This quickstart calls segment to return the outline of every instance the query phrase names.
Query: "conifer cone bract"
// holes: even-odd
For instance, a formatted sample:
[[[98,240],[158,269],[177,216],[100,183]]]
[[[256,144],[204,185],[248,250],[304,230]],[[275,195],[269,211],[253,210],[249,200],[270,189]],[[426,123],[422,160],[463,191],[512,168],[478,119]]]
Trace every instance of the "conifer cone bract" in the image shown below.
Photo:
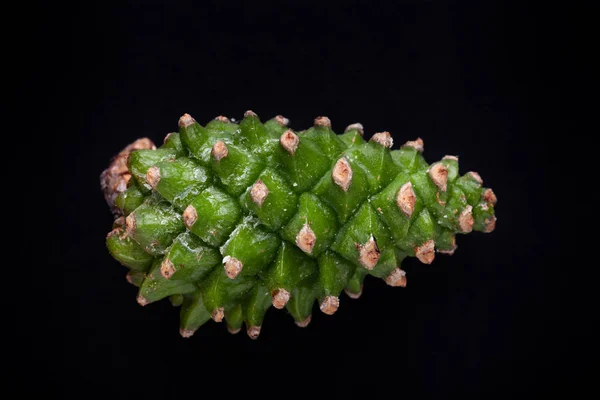
[[[365,142],[362,124],[350,124],[341,135],[334,134],[328,117],[316,117],[313,126],[301,132],[290,129],[286,118],[277,116],[263,123],[253,111],[247,111],[239,124],[221,115],[203,126],[186,113],[179,120],[179,131],[168,134],[159,149],[148,139],[140,139],[123,149],[101,175],[101,187],[116,219],[106,241],[110,254],[129,270],[126,280],[140,288],[136,299],[142,306],[168,297],[174,306],[180,306],[180,334],[188,338],[206,321],[224,322],[230,333],[238,333],[244,325],[249,338],[258,338],[268,308],[286,309],[300,328],[309,324],[315,300],[324,314],[333,315],[343,302],[340,298],[342,290],[351,298],[358,298],[362,292],[364,279],[368,275],[383,279],[390,286],[406,287],[407,277],[400,264],[405,257],[416,257],[421,263],[430,264],[438,253],[451,254],[457,249],[456,236],[474,231],[491,232],[495,227],[495,195],[474,171],[459,176],[457,156],[448,156],[430,165],[423,158],[424,143],[419,137],[392,151],[393,137],[387,132],[376,133]]]

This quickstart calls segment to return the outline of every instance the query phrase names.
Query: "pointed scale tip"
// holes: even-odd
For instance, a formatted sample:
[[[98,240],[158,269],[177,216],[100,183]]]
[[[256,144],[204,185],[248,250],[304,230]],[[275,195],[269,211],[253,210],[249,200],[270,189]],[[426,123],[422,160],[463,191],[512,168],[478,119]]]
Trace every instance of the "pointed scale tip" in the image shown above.
[[[194,206],[190,204],[184,211],[182,215],[184,224],[187,228],[191,228],[195,223],[198,217],[197,211]]]
[[[335,296],[326,296],[322,303],[320,305],[320,310],[324,313],[328,315],[332,315],[338,310],[339,306],[339,298]]]
[[[380,256],[380,251],[375,240],[372,234],[365,244],[358,245],[359,255],[359,260],[360,264],[371,272],[379,260]]]
[[[193,336],[195,332],[195,330],[191,330],[182,328],[180,328],[180,335],[184,338],[189,338]]]
[[[241,328],[237,327],[239,328],[235,328],[228,326],[227,325],[227,329],[229,333],[234,335],[240,332],[241,330]]]
[[[224,317],[224,308],[222,307],[218,307],[211,312],[211,317],[214,321],[218,323],[222,322],[222,321]]]
[[[430,167],[428,172],[430,177],[432,181],[438,188],[440,190],[444,192],[447,190],[448,170],[441,162],[436,162]]]
[[[281,115],[277,115],[275,118],[276,122],[280,124],[278,125],[284,126],[288,126],[290,121],[289,120],[289,119]]]
[[[431,264],[435,257],[435,245],[434,241],[430,239],[419,246],[416,246],[414,250],[416,256],[422,263],[427,264]]]
[[[243,268],[243,263],[234,257],[229,256],[225,256],[222,261],[226,274],[229,279],[235,279],[239,275]]]
[[[289,129],[281,135],[280,140],[281,145],[290,155],[294,155],[295,152],[299,144],[299,137],[290,129]]]
[[[361,296],[363,292],[363,285],[361,285],[360,290],[358,293],[354,293],[345,288],[344,291],[351,299],[359,299]]]
[[[424,143],[423,141],[420,137],[413,141],[408,141],[402,146],[406,146],[411,147],[418,151],[422,153],[424,150]]]
[[[283,288],[279,288],[275,290],[274,290],[272,294],[272,303],[275,308],[279,309],[283,309],[290,299],[291,295],[290,292]]]
[[[492,217],[489,217],[484,221],[485,227],[483,232],[486,233],[490,233],[494,231],[496,227],[496,223],[497,219],[495,216],[490,216]]]
[[[466,174],[481,186],[483,184],[483,180],[480,175],[477,172],[471,171]]]
[[[386,285],[387,284],[393,287],[406,287],[407,282],[406,275],[405,271],[397,267],[385,278]]]
[[[411,217],[415,207],[416,203],[416,196],[411,182],[409,181],[404,184],[400,189],[397,195],[396,201],[399,208],[407,217]]]
[[[354,123],[349,125],[345,128],[345,132],[347,132],[351,130],[356,130],[359,132],[360,136],[364,136],[364,128],[362,124],[360,123]]]
[[[497,198],[495,194],[492,189],[488,188],[483,191],[482,195],[482,199],[487,203],[493,206],[497,204]]]
[[[456,240],[456,236],[453,236],[452,239],[452,247],[449,249],[443,250],[437,249],[438,253],[446,255],[450,255],[450,256],[454,254],[458,246],[457,245]]]
[[[224,116],[220,115],[216,117],[215,120],[221,122],[226,123],[230,123],[230,122],[229,118],[228,118]]]
[[[211,152],[212,156],[215,160],[219,161],[224,158],[227,157],[228,153],[228,149],[226,145],[223,141],[219,140],[212,146]]]
[[[259,337],[261,330],[261,326],[252,326],[247,329],[247,334],[250,339],[255,340]]]
[[[170,279],[175,272],[175,268],[173,263],[172,262],[169,258],[165,258],[161,264],[160,268],[160,272],[162,276],[166,279]]]
[[[352,181],[353,173],[352,169],[348,161],[345,157],[341,157],[336,163],[332,171],[332,178],[336,185],[337,185],[345,192],[347,192],[350,186]]]
[[[253,202],[260,207],[261,207],[268,195],[269,191],[267,187],[262,180],[258,179],[251,188],[250,195]]]
[[[316,127],[320,126],[324,127],[331,128],[331,122],[329,118],[325,116],[320,116],[314,119],[314,126]]]
[[[136,220],[135,215],[132,211],[126,218],[126,234],[129,236],[135,231],[136,227]]]
[[[256,113],[251,110],[247,110],[244,114],[245,119],[246,118],[251,117],[256,117],[257,115]]]
[[[473,229],[474,222],[474,218],[472,212],[473,207],[469,204],[460,214],[458,220],[459,227],[463,233],[470,233]]]
[[[150,303],[149,302],[147,299],[140,294],[139,294],[136,299],[139,305],[144,306],[145,306]]]
[[[195,123],[194,117],[193,119],[189,114],[185,113],[185,114],[181,116],[178,122],[178,126],[182,128],[185,128]]]
[[[374,134],[370,140],[381,145],[386,148],[391,148],[393,145],[393,139],[391,135],[388,131],[383,131],[385,132],[379,132]]]
[[[161,173],[159,168],[155,166],[153,166],[148,169],[146,176],[146,180],[150,186],[154,189],[156,188],[160,181],[161,177]]]
[[[295,321],[295,323],[298,327],[305,328],[309,325],[312,319],[312,315],[309,315],[305,320],[299,321]]]
[[[296,237],[296,244],[301,250],[307,254],[311,254],[316,242],[316,236],[314,232],[310,227],[308,223],[306,222],[301,229]]]

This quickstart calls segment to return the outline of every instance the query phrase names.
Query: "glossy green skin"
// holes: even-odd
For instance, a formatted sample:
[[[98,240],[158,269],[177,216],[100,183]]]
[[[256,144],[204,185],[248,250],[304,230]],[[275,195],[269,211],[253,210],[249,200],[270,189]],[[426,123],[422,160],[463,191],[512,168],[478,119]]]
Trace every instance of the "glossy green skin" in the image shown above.
[[[287,128],[274,118],[263,124],[256,115],[250,113],[239,124],[215,119],[204,127],[195,122],[167,136],[161,149],[135,151],[129,158],[129,168],[133,176],[128,189],[117,198],[116,204],[128,219],[135,218],[135,226],[119,227],[107,237],[107,246],[113,257],[131,270],[128,279],[139,288],[139,298],[145,304],[168,297],[174,305],[181,305],[181,333],[188,337],[221,309],[230,332],[261,325],[276,290],[284,289],[292,295],[285,308],[299,324],[311,316],[315,300],[321,301],[327,296],[339,297],[343,290],[350,294],[360,294],[366,275],[385,278],[408,256],[415,256],[415,247],[434,239],[437,250],[454,250],[455,235],[460,233],[458,216],[469,205],[473,207],[474,230],[484,231],[494,215],[494,205],[482,199],[483,187],[470,175],[458,176],[458,162],[449,158],[441,161],[448,171],[447,190],[441,192],[428,174],[429,166],[419,151],[409,145],[393,151],[377,142],[364,140],[356,129],[337,136],[328,126],[316,126],[297,133],[300,142],[292,155],[278,141]],[[353,172],[350,186],[346,192],[332,180],[332,168],[340,157],[345,157]],[[406,182],[411,182],[416,196],[416,203],[410,218],[401,212],[396,202],[398,191]],[[369,270],[360,262],[358,245],[366,243],[373,236],[381,253],[373,269]],[[312,250],[306,254],[296,243],[296,237],[306,223],[317,237]],[[241,273],[231,280],[221,266],[226,255],[243,263]],[[252,187],[258,180],[268,188],[268,194],[261,205],[252,199]],[[227,145],[228,155],[218,161],[211,152],[212,146],[219,140]],[[157,167],[161,178],[153,187],[146,179],[150,167]],[[186,227],[182,215],[189,205],[197,217]],[[168,261],[173,266],[172,275],[167,278],[161,274],[161,266]]]

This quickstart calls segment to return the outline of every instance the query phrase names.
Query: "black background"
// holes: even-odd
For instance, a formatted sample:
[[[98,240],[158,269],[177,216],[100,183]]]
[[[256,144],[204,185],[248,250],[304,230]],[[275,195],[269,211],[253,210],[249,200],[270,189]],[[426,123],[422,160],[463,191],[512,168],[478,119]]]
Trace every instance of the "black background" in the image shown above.
[[[420,397],[509,395],[547,392],[569,382],[557,378],[556,364],[564,352],[554,341],[562,311],[562,290],[555,285],[559,268],[546,250],[558,241],[547,235],[545,211],[551,206],[540,198],[551,179],[539,163],[548,159],[548,144],[543,135],[540,98],[550,92],[540,55],[545,40],[539,26],[547,10],[524,2],[466,2],[424,1],[316,3],[129,2],[116,6],[90,2],[83,6],[46,5],[39,33],[39,54],[45,67],[32,66],[44,96],[53,172],[63,179],[52,183],[56,233],[45,240],[50,246],[47,274],[34,279],[34,288],[43,300],[43,312],[35,311],[35,317],[46,333],[40,337],[29,330],[31,361],[25,371],[37,379],[27,388],[43,394],[58,392],[64,397],[153,398],[202,398],[213,389],[222,396],[362,398],[400,397],[411,392]],[[329,115],[337,132],[357,120],[365,126],[367,136],[382,130],[391,131],[397,145],[420,136],[425,140],[425,156],[430,163],[449,153],[460,156],[461,172],[476,170],[499,197],[497,231],[459,237],[459,248],[453,257],[440,256],[428,267],[412,259],[404,262],[409,284],[405,289],[387,287],[382,281],[367,278],[363,297],[355,302],[342,294],[340,310],[332,317],[314,310],[311,326],[299,330],[285,312],[268,311],[259,340],[252,341],[243,333],[229,336],[224,326],[209,322],[188,340],[178,334],[178,311],[165,301],[141,308],[135,301],[136,289],[125,281],[126,270],[110,257],[103,241],[113,222],[99,188],[98,177],[116,151],[143,135],[160,144],[165,134],[176,129],[179,116],[187,112],[203,124],[219,114],[239,119],[250,108],[264,120],[281,113],[298,129],[309,127],[315,116]]]

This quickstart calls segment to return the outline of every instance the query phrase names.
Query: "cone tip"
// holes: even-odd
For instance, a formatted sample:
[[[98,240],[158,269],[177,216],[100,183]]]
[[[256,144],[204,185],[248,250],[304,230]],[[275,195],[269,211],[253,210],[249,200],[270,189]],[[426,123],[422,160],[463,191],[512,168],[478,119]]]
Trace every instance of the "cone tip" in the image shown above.
[[[259,337],[261,330],[261,326],[250,326],[247,330],[247,335],[248,335],[250,339],[255,340]]]
[[[193,336],[195,332],[195,330],[191,330],[182,328],[180,328],[180,335],[184,338],[189,338]]]
[[[424,143],[423,141],[420,137],[413,141],[407,141],[403,146],[411,147],[418,151],[419,152],[423,152],[424,150]]]
[[[179,127],[184,128],[185,128],[195,123],[194,117],[193,119],[189,114],[185,113],[185,114],[181,116],[178,123]]]
[[[338,310],[339,306],[339,299],[338,297],[329,295],[330,296],[326,296],[322,303],[320,305],[320,310],[324,313],[328,315],[332,315]]]
[[[299,327],[303,328],[307,327],[310,323],[312,318],[312,315],[309,315],[307,318],[301,321],[295,321],[295,324]]]
[[[320,116],[314,119],[314,126],[321,126],[329,128],[331,128],[331,122],[329,118],[325,116]]]
[[[352,292],[347,288],[344,289],[345,293],[352,299],[357,299],[361,297],[363,290],[363,285],[361,285],[358,293],[354,293]]]
[[[356,130],[359,132],[360,136],[364,136],[364,128],[362,124],[360,123],[354,123],[347,126],[344,131],[347,132],[351,130]]]
[[[272,303],[275,308],[279,309],[283,309],[290,299],[291,295],[290,292],[283,288],[279,288],[275,290],[274,290],[272,294]]]
[[[431,264],[435,257],[435,245],[434,241],[430,239],[419,246],[416,246],[414,250],[416,256],[422,263],[427,264]]]
[[[391,148],[393,145],[393,139],[391,135],[388,131],[383,131],[385,132],[381,132],[375,133],[370,140],[381,145],[386,148]]]

